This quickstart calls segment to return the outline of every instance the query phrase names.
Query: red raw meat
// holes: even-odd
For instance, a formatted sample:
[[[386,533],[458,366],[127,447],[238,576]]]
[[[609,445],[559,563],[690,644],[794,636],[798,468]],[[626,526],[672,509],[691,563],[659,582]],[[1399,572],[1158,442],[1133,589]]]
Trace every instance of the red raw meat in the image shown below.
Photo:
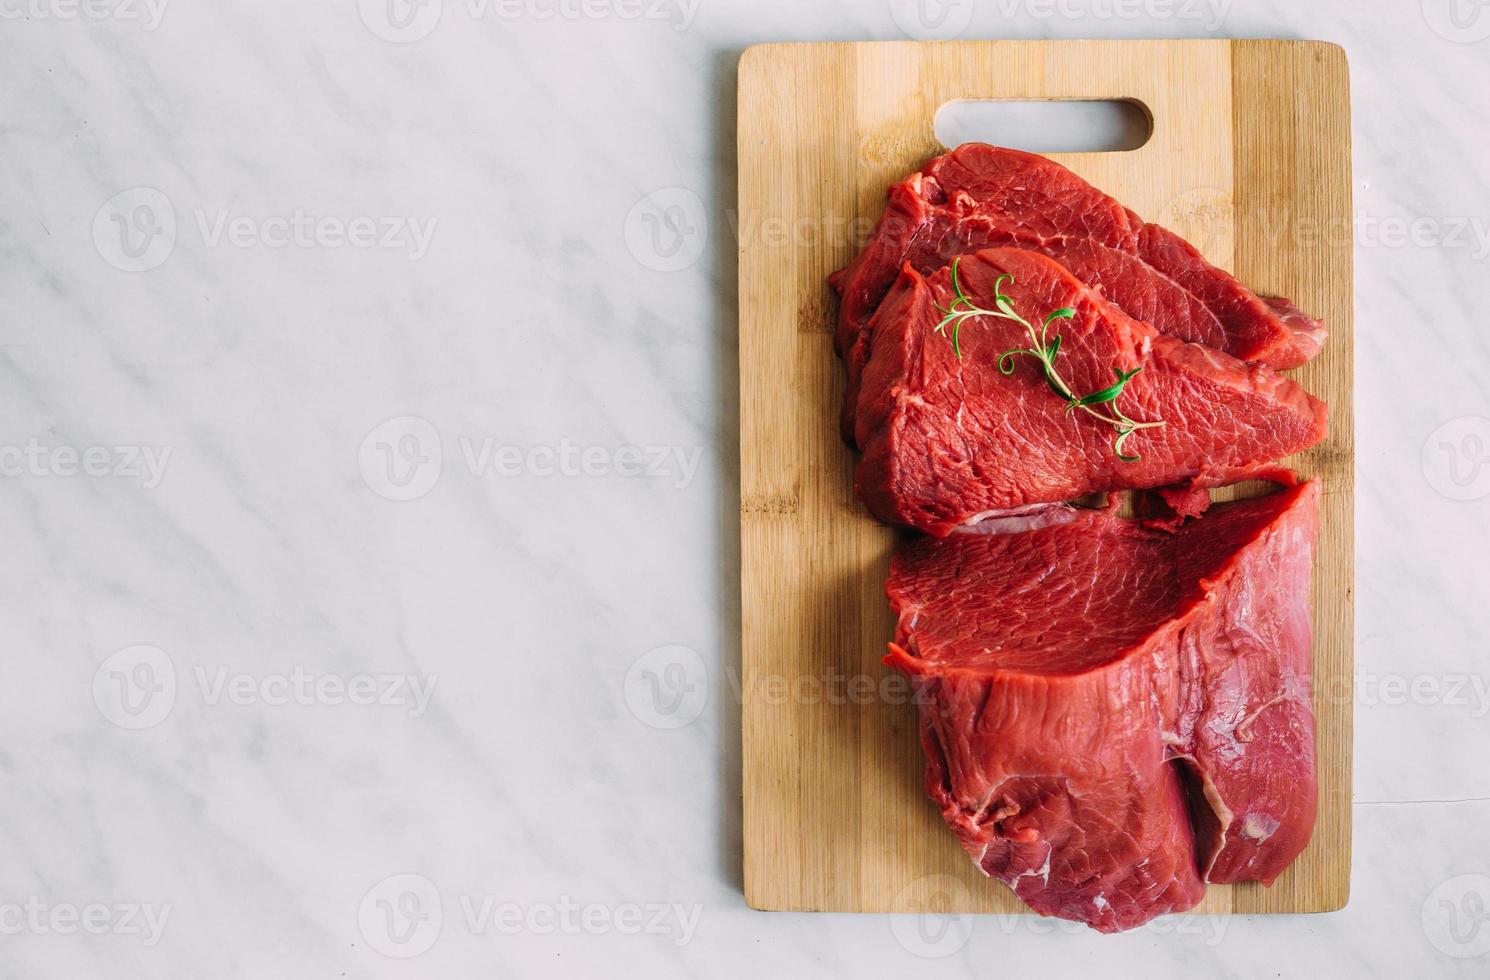
[[[1318,484],[1305,483],[1256,500],[1220,505],[1172,533],[1151,530],[1107,512],[1054,508],[1035,529],[913,539],[894,558],[887,591],[900,622],[886,662],[912,679],[920,703],[927,790],[973,860],[1035,910],[1110,932],[1133,928],[1160,914],[1192,908],[1209,882],[1272,881],[1305,847],[1314,827],[1317,791],[1310,677],[1310,583],[1317,526]]]
[[[962,289],[979,308],[992,309],[999,275],[1014,277],[1004,290],[1022,316],[1038,325],[1051,310],[1073,307],[1076,319],[1052,323],[1049,335],[1062,337],[1057,367],[1076,393],[1096,392],[1113,384],[1115,369],[1142,369],[1116,402],[1135,421],[1165,421],[1165,426],[1135,432],[1124,449],[1142,457],[1134,463],[1119,459],[1111,426],[1067,406],[1047,386],[1036,360],[1022,357],[1012,377],[1000,374],[1000,353],[1030,343],[1021,325],[984,316],[961,326],[961,361],[948,338],[934,331],[955,296],[946,268],[928,280],[908,266],[871,323],[872,349],[855,409],[857,443],[864,448],[856,476],[860,495],[880,519],[942,536],[987,516],[1035,504],[1064,502],[1098,491],[1154,488],[1186,483],[1193,487],[1221,486],[1319,442],[1326,433],[1326,408],[1296,384],[1260,365],[1250,365],[1202,345],[1186,343],[1126,316],[1056,262],[1038,252],[1009,248],[988,250],[959,260]]]
[[[1040,156],[973,142],[932,161],[925,169],[891,188],[889,206],[871,240],[851,264],[829,279],[843,296],[835,342],[849,369],[849,392],[844,420],[845,438],[852,437],[852,413],[858,382],[870,345],[864,329],[906,263],[925,276],[947,265],[954,257],[992,246],[1018,246],[1049,254],[1131,317],[1151,323],[1159,332],[1213,347],[1241,359],[1283,370],[1299,366],[1318,353],[1327,335],[1322,322],[1303,313],[1288,300],[1259,297],[1172,232],[1144,220],[1064,167]]]

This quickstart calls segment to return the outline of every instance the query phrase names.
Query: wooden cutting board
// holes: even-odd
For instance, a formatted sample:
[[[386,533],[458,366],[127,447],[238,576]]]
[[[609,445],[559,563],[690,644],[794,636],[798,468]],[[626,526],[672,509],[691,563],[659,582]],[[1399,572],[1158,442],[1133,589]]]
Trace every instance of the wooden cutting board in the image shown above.
[[[1294,376],[1331,406],[1331,437],[1290,463],[1324,485],[1322,530],[1313,592],[1320,810],[1312,845],[1270,890],[1256,885],[1211,888],[1203,912],[1289,913],[1337,910],[1347,901],[1350,863],[1353,620],[1352,207],[1348,69],[1342,50],[1324,43],[1263,41],[1015,42],[772,44],[748,49],[739,67],[739,173],[744,887],[749,905],[768,910],[1006,912],[1024,909],[1005,887],[979,874],[923,794],[915,709],[880,660],[894,627],[882,589],[895,533],[872,520],[853,495],[853,457],[836,432],[844,376],[831,346],[836,300],[824,279],[849,260],[884,207],[886,188],[944,150],[933,134],[933,115],[949,99],[1136,99],[1153,115],[1153,136],[1139,151],[1054,156],[1149,220],[1171,227],[1262,294],[1285,295],[1327,321],[1332,334],[1322,355]]]

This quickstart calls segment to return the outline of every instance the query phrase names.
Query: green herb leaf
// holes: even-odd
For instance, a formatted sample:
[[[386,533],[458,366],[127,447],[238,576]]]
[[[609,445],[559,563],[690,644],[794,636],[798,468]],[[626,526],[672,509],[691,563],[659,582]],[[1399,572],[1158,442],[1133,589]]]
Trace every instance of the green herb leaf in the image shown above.
[[[1117,383],[1103,390],[1087,395],[1080,399],[1078,405],[1083,406],[1097,405],[1114,401],[1121,394],[1129,380],[1142,369],[1138,368],[1126,373],[1113,369],[1118,379]]]
[[[1114,367],[1117,383],[1102,391],[1078,398],[1060,375],[1055,363],[1063,341],[1059,335],[1047,342],[1045,338],[1049,325],[1056,320],[1076,318],[1076,310],[1064,307],[1047,315],[1038,330],[1018,313],[1011,298],[1003,293],[1003,284],[1015,282],[1013,275],[1002,274],[996,279],[993,290],[995,309],[980,309],[963,290],[960,278],[960,259],[953,259],[950,276],[955,298],[945,307],[936,307],[945,316],[934,330],[945,335],[947,326],[952,326],[951,339],[956,357],[961,360],[960,328],[968,319],[990,317],[1018,323],[1025,329],[1032,345],[1027,348],[1013,348],[1003,352],[996,363],[1002,375],[1009,376],[1017,370],[1019,357],[1028,355],[1039,361],[1048,386],[1066,405],[1067,414],[1078,409],[1111,426],[1117,434],[1113,448],[1119,459],[1128,462],[1136,461],[1141,457],[1125,455],[1124,448],[1127,441],[1138,429],[1163,427],[1166,423],[1162,420],[1141,423],[1130,418],[1114,404],[1109,413],[1099,410],[1096,406],[1115,403],[1127,384],[1141,369],[1125,372]]]

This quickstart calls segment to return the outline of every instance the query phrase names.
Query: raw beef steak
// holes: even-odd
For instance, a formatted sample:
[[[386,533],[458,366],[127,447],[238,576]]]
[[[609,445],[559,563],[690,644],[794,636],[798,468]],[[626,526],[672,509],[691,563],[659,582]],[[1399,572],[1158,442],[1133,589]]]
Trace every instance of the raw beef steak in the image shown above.
[[[893,562],[887,591],[900,622],[886,663],[910,677],[919,695],[927,790],[974,861],[1039,913],[1084,922],[1105,933],[1133,928],[1160,914],[1188,909],[1202,899],[1205,882],[1272,881],[1305,847],[1314,827],[1317,793],[1310,677],[1310,583],[1317,524],[1318,485],[1309,482],[1258,500],[1220,505],[1172,533],[1148,530],[1109,511],[1047,511],[1044,526],[1000,532],[1002,523],[942,540],[918,537],[903,546]]]
[[[1281,370],[1299,366],[1317,354],[1327,336],[1322,322],[1301,312],[1288,300],[1261,298],[1224,271],[1211,265],[1196,249],[1170,231],[1145,221],[1065,168],[1041,156],[979,144],[965,144],[891,189],[889,206],[866,249],[830,280],[842,296],[836,342],[851,376],[844,436],[852,437],[851,411],[860,372],[869,353],[864,328],[906,263],[925,276],[947,265],[954,257],[992,246],[1019,246],[1049,254],[1131,317],[1151,323],[1158,331]]]
[[[1326,433],[1326,407],[1292,382],[1262,366],[1246,364],[1220,352],[1158,333],[1151,325],[1127,317],[1053,260],[1037,252],[1013,248],[986,250],[958,261],[963,295],[981,309],[995,309],[999,276],[1013,276],[1003,290],[1023,317],[1038,325],[1049,311],[1071,307],[1076,317],[1051,323],[1049,336],[1062,338],[1056,365],[1076,394],[1096,393],[1114,384],[1114,372],[1140,370],[1114,404],[1134,420],[1166,424],[1137,431],[1123,448],[1138,461],[1123,461],[1114,447],[1114,427],[1068,406],[1048,385],[1035,358],[1020,358],[1011,377],[1000,373],[1001,353],[1031,344],[1022,325],[985,315],[960,327],[961,360],[948,337],[936,329],[956,297],[948,268],[927,279],[908,266],[871,323],[872,348],[855,411],[857,441],[864,451],[856,475],[860,495],[878,518],[941,536],[993,514],[1034,504],[1063,502],[1097,491],[1151,488],[1183,483],[1202,488],[1236,481],[1266,464],[1315,445]]]

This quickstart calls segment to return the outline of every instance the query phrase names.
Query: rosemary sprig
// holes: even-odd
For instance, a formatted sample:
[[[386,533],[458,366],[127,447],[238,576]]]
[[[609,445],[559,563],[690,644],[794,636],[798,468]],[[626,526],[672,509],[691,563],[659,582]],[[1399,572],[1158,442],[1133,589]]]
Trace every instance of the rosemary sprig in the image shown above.
[[[1015,281],[1012,275],[1002,274],[995,282],[995,310],[979,308],[963,290],[959,274],[959,258],[951,263],[951,280],[955,296],[949,307],[937,307],[945,317],[934,329],[945,336],[950,325],[950,338],[957,358],[961,360],[960,329],[970,319],[986,316],[1013,321],[1024,327],[1030,339],[1030,346],[1010,349],[1001,355],[998,361],[999,371],[1006,376],[1012,375],[1021,356],[1033,357],[1040,363],[1047,383],[1053,392],[1065,401],[1067,414],[1078,409],[1113,427],[1116,433],[1113,449],[1119,459],[1129,463],[1139,460],[1139,455],[1126,455],[1123,450],[1127,441],[1137,430],[1165,426],[1165,421],[1138,422],[1129,417],[1115,404],[1128,382],[1143,369],[1137,368],[1127,372],[1114,368],[1116,384],[1084,396],[1077,396],[1055,367],[1062,340],[1060,335],[1047,339],[1050,325],[1055,321],[1075,319],[1076,311],[1071,308],[1058,309],[1047,315],[1038,330],[1015,310],[1012,300],[1002,290],[1003,284]],[[1103,405],[1110,406],[1110,414],[1097,408]]]

